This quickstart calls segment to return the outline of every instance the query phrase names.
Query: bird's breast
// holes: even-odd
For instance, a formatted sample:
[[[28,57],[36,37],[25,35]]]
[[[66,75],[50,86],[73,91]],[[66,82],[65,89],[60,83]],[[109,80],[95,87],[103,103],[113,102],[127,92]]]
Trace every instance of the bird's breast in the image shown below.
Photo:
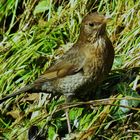
[[[99,39],[95,42],[92,44],[87,44],[87,51],[85,53],[86,58],[86,62],[83,69],[86,76],[87,75],[91,75],[92,77],[96,76],[97,78],[97,75],[102,74],[105,65],[104,65],[107,58],[105,56],[107,55],[108,51],[106,47],[106,43],[105,43],[104,39],[100,38],[102,39]]]

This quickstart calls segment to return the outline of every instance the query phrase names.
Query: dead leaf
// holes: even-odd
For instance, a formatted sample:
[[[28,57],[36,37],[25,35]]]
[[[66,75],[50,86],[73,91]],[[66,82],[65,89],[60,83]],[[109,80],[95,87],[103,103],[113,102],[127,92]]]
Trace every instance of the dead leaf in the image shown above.
[[[7,111],[7,115],[11,115],[14,119],[17,119],[21,117],[21,113],[19,109],[17,108],[13,110],[8,112]]]

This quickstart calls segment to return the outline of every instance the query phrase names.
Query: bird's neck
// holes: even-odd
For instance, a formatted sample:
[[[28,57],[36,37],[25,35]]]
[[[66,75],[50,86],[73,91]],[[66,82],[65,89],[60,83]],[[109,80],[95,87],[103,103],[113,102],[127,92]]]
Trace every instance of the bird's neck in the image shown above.
[[[87,33],[81,32],[77,41],[79,43],[86,43],[87,41],[87,43],[92,41],[93,43],[96,37],[96,32],[95,32],[90,35],[85,34]]]

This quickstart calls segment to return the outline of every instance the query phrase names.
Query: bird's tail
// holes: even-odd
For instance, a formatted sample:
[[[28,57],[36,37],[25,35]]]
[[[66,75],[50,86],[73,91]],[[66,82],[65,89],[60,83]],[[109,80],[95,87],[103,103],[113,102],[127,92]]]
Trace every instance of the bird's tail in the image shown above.
[[[14,97],[21,94],[22,93],[23,93],[32,89],[34,86],[35,85],[31,84],[29,85],[28,85],[20,89],[9,95],[8,95],[5,97],[1,99],[0,100],[0,104],[7,100],[8,99],[12,97]]]

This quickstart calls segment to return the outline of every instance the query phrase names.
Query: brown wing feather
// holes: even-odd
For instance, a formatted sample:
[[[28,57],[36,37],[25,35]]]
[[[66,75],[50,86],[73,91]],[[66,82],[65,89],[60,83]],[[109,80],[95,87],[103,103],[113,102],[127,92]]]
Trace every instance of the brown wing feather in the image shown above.
[[[50,67],[44,74],[37,79],[36,79],[35,83],[41,82],[45,82],[45,81],[54,79],[66,76],[66,75],[70,75],[75,73],[82,69],[85,61],[85,58],[84,53],[78,51],[79,48],[75,46],[75,47],[73,46],[70,50],[65,53],[61,58],[57,60],[55,64]]]

